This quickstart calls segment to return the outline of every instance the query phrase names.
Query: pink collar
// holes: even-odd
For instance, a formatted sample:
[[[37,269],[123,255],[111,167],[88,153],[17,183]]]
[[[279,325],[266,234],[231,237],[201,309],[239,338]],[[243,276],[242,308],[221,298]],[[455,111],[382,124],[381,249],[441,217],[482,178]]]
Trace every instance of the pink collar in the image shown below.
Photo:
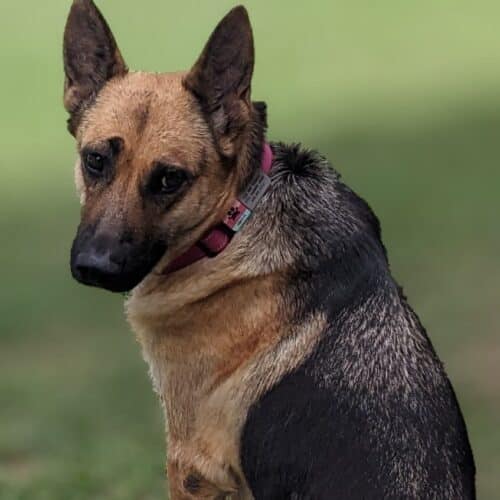
[[[208,232],[194,245],[170,263],[164,274],[169,274],[188,266],[204,257],[213,257],[219,254],[227,247],[235,233],[239,231],[248,220],[260,200],[269,187],[270,181],[268,175],[272,167],[273,155],[270,145],[265,141],[263,148],[260,171],[255,172],[244,191],[233,202],[222,222]]]

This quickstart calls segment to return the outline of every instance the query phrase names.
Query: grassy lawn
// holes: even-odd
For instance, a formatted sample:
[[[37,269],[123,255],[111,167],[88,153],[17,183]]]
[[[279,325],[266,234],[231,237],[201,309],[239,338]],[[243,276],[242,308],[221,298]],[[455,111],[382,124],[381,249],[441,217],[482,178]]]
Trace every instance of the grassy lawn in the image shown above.
[[[477,462],[479,499],[496,499],[500,490],[500,342],[499,333],[500,265],[499,199],[500,75],[499,2],[432,1],[359,3],[355,2],[269,2],[254,0],[247,3],[255,29],[257,60],[253,98],[268,101],[271,139],[302,142],[325,153],[350,185],[367,199],[380,217],[393,269],[429,332],[453,382],[463,408]],[[65,128],[62,92],[61,36],[70,0],[5,2],[0,7],[0,151],[0,261],[2,265],[0,299],[0,499],[4,500],[157,499],[164,495],[164,441],[162,415],[153,394],[138,347],[122,316],[122,297],[73,284],[69,272],[69,249],[78,219],[79,208],[72,183],[73,143]],[[186,68],[193,62],[217,20],[234,4],[228,1],[208,2],[151,0],[110,2],[98,1],[111,24],[130,68],[161,71]]]

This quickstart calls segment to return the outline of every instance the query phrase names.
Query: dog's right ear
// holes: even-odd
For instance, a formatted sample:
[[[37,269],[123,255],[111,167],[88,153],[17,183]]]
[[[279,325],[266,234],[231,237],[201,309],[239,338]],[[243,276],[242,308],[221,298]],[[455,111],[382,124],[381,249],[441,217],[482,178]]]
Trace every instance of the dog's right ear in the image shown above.
[[[64,95],[64,105],[70,116],[68,123],[68,129],[74,135],[84,110],[93,101],[100,90],[111,78],[126,74],[128,70],[109,27],[92,0],[74,0],[65,26],[63,51],[65,76]]]

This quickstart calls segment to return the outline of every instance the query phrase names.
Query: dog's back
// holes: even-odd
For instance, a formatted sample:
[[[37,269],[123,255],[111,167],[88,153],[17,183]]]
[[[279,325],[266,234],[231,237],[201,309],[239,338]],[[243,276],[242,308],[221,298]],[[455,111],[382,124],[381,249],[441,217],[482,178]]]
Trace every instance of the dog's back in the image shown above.
[[[441,498],[454,499],[474,497],[474,464],[463,419],[452,388],[421,324],[390,274],[377,220],[365,202],[344,185],[321,157],[295,147],[275,146],[276,164],[273,171],[274,189],[262,209],[269,213],[281,213],[280,235],[268,243],[275,251],[280,241],[295,253],[295,262],[283,292],[283,301],[297,320],[319,313],[326,315],[328,325],[314,351],[302,365],[287,376],[251,408],[242,438],[242,461],[245,474],[256,498],[298,498],[302,499],[339,498]],[[265,235],[273,235],[270,227],[260,229]]]

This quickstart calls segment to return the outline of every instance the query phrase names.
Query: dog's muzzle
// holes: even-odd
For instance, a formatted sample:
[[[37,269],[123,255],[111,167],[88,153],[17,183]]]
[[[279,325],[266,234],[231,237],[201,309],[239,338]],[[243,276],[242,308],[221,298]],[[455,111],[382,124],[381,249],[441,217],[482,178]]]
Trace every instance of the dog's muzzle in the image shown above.
[[[81,283],[91,286],[99,287],[115,292],[125,292],[130,290],[140,283],[145,276],[149,273],[165,252],[166,246],[162,243],[154,243],[146,239],[140,243],[134,239],[109,232],[96,234],[93,228],[80,229],[73,243],[71,253],[71,271],[74,278]]]

